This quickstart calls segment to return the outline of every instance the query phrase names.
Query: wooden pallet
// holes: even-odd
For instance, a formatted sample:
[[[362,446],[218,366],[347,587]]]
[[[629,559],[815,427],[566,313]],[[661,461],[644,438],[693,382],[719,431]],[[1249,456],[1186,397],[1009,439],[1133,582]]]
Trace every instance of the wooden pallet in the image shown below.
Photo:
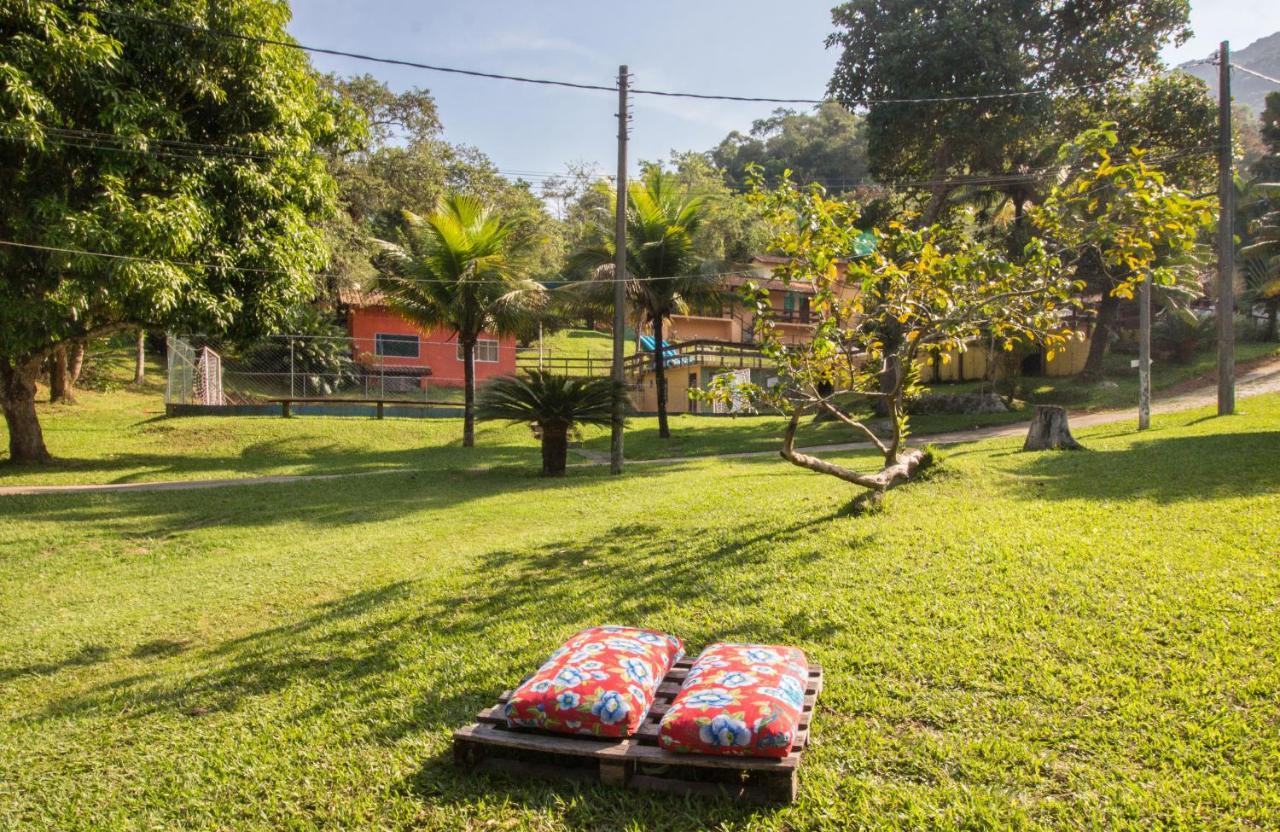
[[[479,712],[476,723],[453,732],[454,762],[467,770],[500,771],[525,776],[578,780],[648,790],[688,794],[723,795],[753,803],[788,803],[795,799],[797,772],[808,741],[812,713],[824,679],[819,665],[810,665],[803,711],[789,755],[780,759],[676,753],[658,747],[658,725],[679,690],[694,660],[687,657],[677,662],[659,685],[655,700],[637,734],[625,739],[567,735],[507,727],[503,707],[512,692],[503,692],[498,704]]]

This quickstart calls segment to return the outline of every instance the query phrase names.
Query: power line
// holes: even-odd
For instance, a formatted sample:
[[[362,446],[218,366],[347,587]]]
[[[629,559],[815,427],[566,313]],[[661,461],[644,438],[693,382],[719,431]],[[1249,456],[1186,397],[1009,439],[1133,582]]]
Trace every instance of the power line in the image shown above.
[[[108,9],[95,9],[96,13],[118,18],[166,26],[192,32],[303,51],[371,62],[481,78],[596,91],[616,92],[616,87],[559,80],[529,77],[429,64],[402,59],[382,57],[328,48],[308,46],[293,42],[255,36],[224,30],[215,29]]]
[[[1230,66],[1235,69],[1240,70],[1246,73],[1267,81],[1280,86],[1280,79],[1275,78],[1256,71],[1247,67],[1235,63],[1231,63]]]
[[[212,269],[262,274],[293,274],[290,270],[174,260],[158,257],[119,254],[66,247],[29,243],[0,239],[0,246],[79,256],[88,256],[121,261],[147,263],[182,268]],[[651,282],[688,279],[691,275],[662,275],[664,276],[632,277],[621,278],[621,282]],[[718,277],[744,275],[744,268],[730,271],[700,273],[701,277]],[[510,281],[481,279],[465,281],[474,284],[510,285]],[[439,279],[413,278],[412,283],[452,283],[456,281]],[[591,279],[590,283],[609,283],[620,282],[617,277]],[[343,275],[326,272],[319,272],[314,275],[319,278],[339,278]],[[558,281],[551,281],[563,285],[571,282],[584,283],[589,281]]]
[[[256,36],[112,10],[97,9],[91,11],[108,16],[170,27],[212,36],[364,61],[481,78],[594,91],[617,93],[617,86],[596,84],[514,75],[431,64],[404,59],[382,57],[336,49],[310,46],[296,42]],[[965,95],[905,98],[862,99],[846,101],[849,105],[868,106],[879,104],[893,104],[967,102],[1070,93],[1095,89],[1114,83],[1109,80],[1070,86]],[[648,96],[761,103],[796,104],[820,104],[832,102],[831,98],[747,96],[633,88],[629,92]]]

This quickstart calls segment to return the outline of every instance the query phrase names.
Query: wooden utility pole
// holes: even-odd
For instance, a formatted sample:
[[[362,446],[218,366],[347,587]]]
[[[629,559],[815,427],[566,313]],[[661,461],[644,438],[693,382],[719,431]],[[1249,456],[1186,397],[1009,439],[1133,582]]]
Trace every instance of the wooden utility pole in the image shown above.
[[[1218,336],[1218,415],[1229,415],[1235,411],[1234,308],[1234,194],[1231,117],[1230,54],[1229,42],[1223,40],[1219,49],[1219,146],[1218,150],[1220,215],[1218,224],[1219,250],[1217,314]]]
[[[618,135],[616,194],[614,291],[612,376],[615,381],[625,383],[623,363],[625,350],[626,250],[627,160],[628,121],[628,66],[620,65],[618,77]],[[624,402],[620,399],[615,403],[612,416],[610,466],[611,474],[621,474],[623,467],[623,442]]]
[[[1151,275],[1147,274],[1140,285],[1139,294],[1139,402],[1138,430],[1147,430],[1150,426],[1151,378],[1151,320],[1152,286]]]

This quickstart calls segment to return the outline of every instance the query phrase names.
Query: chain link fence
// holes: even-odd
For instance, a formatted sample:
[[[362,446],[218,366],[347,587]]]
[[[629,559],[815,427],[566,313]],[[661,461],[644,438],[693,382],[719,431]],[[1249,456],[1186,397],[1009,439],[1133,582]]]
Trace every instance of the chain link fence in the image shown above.
[[[289,335],[270,336],[245,347],[205,336],[169,334],[168,339],[166,405],[215,406],[262,405],[288,400],[303,402],[376,401],[450,405],[461,402],[463,380],[456,342],[427,343],[418,338],[390,335],[365,338]],[[496,342],[482,343],[477,347],[477,366],[483,375],[484,365],[497,363],[500,349],[512,349]],[[433,362],[425,353],[433,349],[438,358]]]

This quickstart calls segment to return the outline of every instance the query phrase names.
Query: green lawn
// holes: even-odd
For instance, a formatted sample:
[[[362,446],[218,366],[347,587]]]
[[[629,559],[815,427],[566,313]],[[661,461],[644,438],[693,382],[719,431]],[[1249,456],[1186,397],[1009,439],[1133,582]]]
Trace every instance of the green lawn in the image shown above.
[[[589,356],[608,361],[612,355],[612,337],[610,333],[587,329],[563,329],[547,335],[542,340],[544,355],[551,358],[583,358]],[[635,350],[635,340],[632,336],[626,340],[624,353],[630,356]],[[535,354],[539,342],[535,339],[528,348]]]
[[[158,366],[152,366],[147,386],[138,391],[122,381],[133,374],[126,352],[106,350],[95,356],[95,389],[80,391],[76,405],[39,405],[47,443],[57,462],[49,468],[25,469],[2,465],[8,438],[0,424],[0,486],[133,482],[275,475],[414,470],[432,466],[463,470],[482,468],[528,468],[538,466],[537,445],[526,426],[479,425],[475,450],[460,447],[461,419],[370,419],[334,417],[187,417],[167,420],[163,415],[163,376]],[[671,439],[658,439],[656,417],[636,417],[630,421],[626,439],[626,454],[635,461],[680,456],[777,450],[783,425],[777,416],[709,417],[673,415]],[[1059,401],[1087,409],[1133,404],[1135,382],[1116,367],[1117,387],[1088,387],[1072,379],[1045,381],[1033,395],[1037,401]],[[1010,413],[978,416],[940,414],[912,417],[912,429],[921,442],[931,434],[1028,419],[1029,406]],[[798,435],[801,446],[852,442],[858,437],[840,423],[805,424]],[[1155,387],[1165,389],[1202,375],[1213,359],[1204,355],[1189,367],[1156,366]],[[585,428],[582,448],[596,455],[608,452],[608,429]],[[1242,345],[1242,361],[1273,353],[1275,345]],[[943,385],[936,389],[974,389],[976,385]]]
[[[1142,436],[1118,425],[1079,432],[1090,452],[1020,454],[1015,440],[955,447],[932,479],[895,491],[881,515],[850,517],[848,487],[771,458],[633,467],[619,479],[593,467],[554,483],[526,473],[533,447],[518,446],[522,469],[467,473],[447,447],[413,451],[417,470],[364,478],[198,491],[0,499],[0,829],[406,829],[1267,829],[1280,814],[1280,734],[1276,733],[1280,593],[1280,395],[1245,400],[1242,416],[1212,420],[1205,411],[1162,417]],[[449,735],[577,628],[606,621],[670,628],[696,647],[714,638],[796,643],[827,668],[797,804],[780,810],[462,774],[450,764]],[[220,421],[227,433],[256,429],[257,420]],[[357,453],[334,428],[335,456]]]

